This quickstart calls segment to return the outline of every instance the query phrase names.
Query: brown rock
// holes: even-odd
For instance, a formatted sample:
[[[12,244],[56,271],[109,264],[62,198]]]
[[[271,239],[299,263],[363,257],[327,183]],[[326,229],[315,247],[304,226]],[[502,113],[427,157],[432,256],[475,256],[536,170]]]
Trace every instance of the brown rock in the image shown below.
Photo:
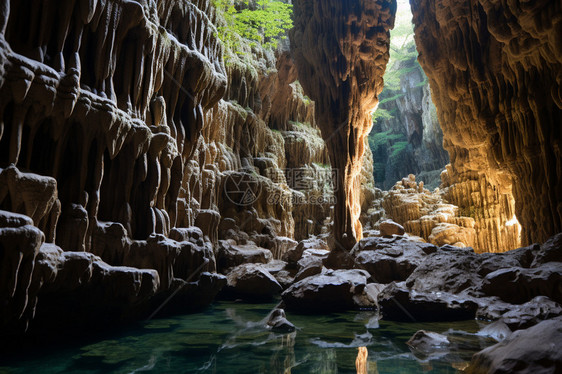
[[[365,148],[364,141],[372,125],[371,113],[378,103],[377,96],[383,89],[382,74],[388,61],[388,51],[389,29],[393,27],[395,8],[395,3],[385,0],[370,1],[356,0],[349,4],[333,0],[323,0],[316,5],[304,0],[294,1],[295,27],[290,35],[292,48],[301,82],[306,92],[316,103],[319,126],[326,141],[332,167],[338,173],[334,180],[338,185],[335,191],[336,200],[333,231],[336,242],[348,251],[362,235],[361,225],[359,221],[361,210],[360,192],[356,188],[360,180],[361,164]]]
[[[379,224],[379,229],[382,236],[402,235],[406,232],[405,231],[403,226],[391,220],[385,220]]]

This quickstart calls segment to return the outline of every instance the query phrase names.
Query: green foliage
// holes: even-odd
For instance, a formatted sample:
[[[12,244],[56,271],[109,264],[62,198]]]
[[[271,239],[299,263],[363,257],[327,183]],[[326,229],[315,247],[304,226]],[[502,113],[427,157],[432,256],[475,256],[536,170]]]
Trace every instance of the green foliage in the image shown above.
[[[408,141],[401,141],[394,143],[390,149],[391,149],[390,158],[393,159],[399,158],[401,154],[405,151],[407,146],[409,145]]]
[[[373,123],[379,120],[389,120],[393,118],[393,114],[389,111],[385,109],[381,108],[380,108],[374,112],[372,116]]]
[[[279,40],[286,38],[285,32],[292,27],[292,4],[288,4],[280,0],[258,0],[250,2],[249,0],[212,0],[217,11],[224,19],[224,25],[217,26],[219,38],[227,48],[237,53],[241,53],[241,45],[245,40],[252,47],[260,45],[266,48],[276,48]]]

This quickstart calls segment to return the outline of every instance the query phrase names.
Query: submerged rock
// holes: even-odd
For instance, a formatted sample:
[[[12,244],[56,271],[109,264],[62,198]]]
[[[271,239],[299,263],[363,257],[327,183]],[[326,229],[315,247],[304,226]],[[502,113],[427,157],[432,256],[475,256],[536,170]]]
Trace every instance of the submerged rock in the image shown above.
[[[296,327],[292,323],[286,319],[285,311],[279,308],[275,308],[271,313],[268,322],[267,320],[267,325],[271,330],[275,332],[286,333],[295,331]]]
[[[418,330],[406,343],[410,349],[417,353],[425,355],[435,352],[442,351],[447,351],[451,343],[447,337],[447,336],[434,332],[422,330]]]

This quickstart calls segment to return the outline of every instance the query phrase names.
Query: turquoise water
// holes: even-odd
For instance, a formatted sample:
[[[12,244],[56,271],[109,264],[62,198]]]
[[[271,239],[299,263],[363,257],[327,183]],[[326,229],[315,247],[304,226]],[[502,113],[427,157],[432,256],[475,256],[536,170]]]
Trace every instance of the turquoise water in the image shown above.
[[[300,329],[290,334],[272,333],[265,328],[265,321],[274,304],[246,304],[231,302],[218,302],[202,313],[153,320],[93,342],[74,342],[69,346],[50,347],[48,351],[26,350],[25,354],[0,363],[0,373],[248,373],[252,374],[263,373],[357,373],[355,363],[360,347],[366,347],[368,352],[368,373],[457,373],[456,367],[460,367],[470,360],[471,354],[495,342],[473,334],[481,328],[476,321],[414,324],[379,321],[372,312],[355,312],[337,313],[321,316],[298,315],[287,312],[287,318]],[[446,334],[456,347],[455,351],[429,357],[415,357],[405,343],[420,328]]]

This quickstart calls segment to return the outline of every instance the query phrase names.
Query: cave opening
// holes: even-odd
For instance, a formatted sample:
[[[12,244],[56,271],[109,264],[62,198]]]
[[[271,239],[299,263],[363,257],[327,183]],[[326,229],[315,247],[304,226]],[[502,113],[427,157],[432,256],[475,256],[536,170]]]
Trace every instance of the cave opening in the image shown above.
[[[375,186],[384,190],[390,190],[398,180],[413,173],[418,181],[424,181],[426,188],[432,190],[441,184],[440,174],[449,162],[449,155],[443,147],[443,135],[431,96],[429,80],[418,61],[418,54],[414,34],[414,27],[409,0],[397,0],[397,8],[394,27],[390,32],[390,58],[384,76],[384,88],[379,97],[379,104],[373,115],[373,127],[368,137],[368,142],[374,157],[373,172]]]

